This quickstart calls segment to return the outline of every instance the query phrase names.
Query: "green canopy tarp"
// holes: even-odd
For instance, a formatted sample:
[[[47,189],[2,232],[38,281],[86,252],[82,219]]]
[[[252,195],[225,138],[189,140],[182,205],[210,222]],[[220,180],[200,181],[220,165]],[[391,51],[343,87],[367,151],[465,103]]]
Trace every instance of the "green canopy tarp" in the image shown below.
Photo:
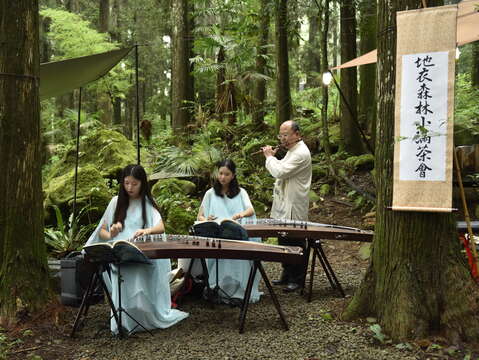
[[[131,51],[134,47],[129,47],[98,54],[59,61],[40,64],[40,99],[43,100],[52,97],[62,95],[87,84],[100,78],[110,71],[113,67]]]

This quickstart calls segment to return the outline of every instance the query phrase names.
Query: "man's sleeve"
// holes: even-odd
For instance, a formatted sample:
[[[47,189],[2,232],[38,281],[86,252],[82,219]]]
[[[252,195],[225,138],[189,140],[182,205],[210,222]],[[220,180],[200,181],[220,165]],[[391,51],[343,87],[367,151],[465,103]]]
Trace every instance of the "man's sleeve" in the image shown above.
[[[278,179],[287,179],[293,177],[308,165],[308,158],[304,157],[297,154],[293,154],[292,156],[287,159],[279,160],[273,156],[267,158],[265,164],[267,169],[271,174],[274,177]]]

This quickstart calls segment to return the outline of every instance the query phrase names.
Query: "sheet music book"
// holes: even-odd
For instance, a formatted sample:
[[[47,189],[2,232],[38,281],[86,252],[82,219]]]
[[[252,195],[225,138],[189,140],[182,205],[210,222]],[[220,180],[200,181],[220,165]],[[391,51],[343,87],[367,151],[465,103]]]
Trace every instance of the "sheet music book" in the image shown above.
[[[246,230],[241,224],[234,220],[230,219],[223,219],[221,220],[216,220],[196,221],[193,227],[195,235],[199,236],[220,238],[227,239],[244,240],[248,240],[248,235]]]
[[[133,243],[126,240],[115,240],[117,241],[102,242],[91,244],[83,247],[83,249],[93,262],[127,263],[135,263],[152,264],[151,260],[135,245]]]

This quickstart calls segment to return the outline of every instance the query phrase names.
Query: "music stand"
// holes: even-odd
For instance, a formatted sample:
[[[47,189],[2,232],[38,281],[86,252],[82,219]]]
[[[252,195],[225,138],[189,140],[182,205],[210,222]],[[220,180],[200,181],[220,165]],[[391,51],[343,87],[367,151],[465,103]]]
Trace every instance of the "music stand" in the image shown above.
[[[132,333],[137,327],[141,327],[145,331],[153,336],[153,334],[147,329],[136,319],[123,308],[121,300],[121,285],[124,280],[121,275],[121,266],[127,264],[136,264],[140,263],[147,264],[151,264],[151,262],[141,261],[123,261],[112,252],[104,252],[100,253],[86,254],[86,260],[96,265],[97,265],[97,271],[93,274],[89,285],[84,297],[75,321],[73,329],[70,335],[72,338],[78,326],[79,320],[83,312],[85,317],[89,307],[88,302],[98,281],[99,281],[103,289],[107,296],[108,302],[111,309],[118,328],[119,337],[123,338]],[[116,308],[101,274],[108,269],[111,270],[111,265],[115,265],[117,269],[118,302],[118,306]],[[122,325],[122,315],[123,313],[136,323],[136,325],[130,332],[126,333]]]
[[[94,290],[97,288],[98,284],[100,284],[103,290],[106,295],[109,306],[113,314],[113,316],[118,326],[119,321],[117,312],[112,300],[111,296],[105,283],[102,275],[104,271],[109,271],[108,266],[109,268],[109,263],[91,263],[96,267],[95,271],[91,275],[87,289],[84,294],[82,300],[80,307],[76,316],[72,330],[69,337],[74,337],[75,333],[79,326],[81,318],[85,319],[87,315],[91,303],[90,299],[92,298]],[[85,260],[88,261],[88,258]]]

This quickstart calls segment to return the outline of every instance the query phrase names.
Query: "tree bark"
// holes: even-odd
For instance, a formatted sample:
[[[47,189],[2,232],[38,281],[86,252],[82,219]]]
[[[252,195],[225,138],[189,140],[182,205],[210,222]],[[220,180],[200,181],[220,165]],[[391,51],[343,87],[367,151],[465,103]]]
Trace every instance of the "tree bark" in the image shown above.
[[[268,0],[260,0],[260,11],[259,15],[260,21],[260,27],[259,31],[256,61],[256,72],[260,74],[266,75],[266,64],[267,48],[269,33],[270,17],[270,13],[268,9]],[[267,91],[265,79],[259,79],[254,82],[253,99],[253,108],[252,119],[255,129],[260,130],[265,128],[264,118],[265,114],[264,103],[266,99]]]
[[[361,141],[360,133],[357,126],[357,71],[355,66],[351,68],[341,69],[341,89],[346,99],[341,98],[341,113],[340,128],[345,150],[349,153],[355,155],[363,154],[363,147]],[[340,31],[341,45],[341,64],[355,58],[357,54],[356,45],[356,12],[353,4],[353,0],[341,0],[340,9],[341,27]]]
[[[108,126],[112,123],[112,102],[110,98],[109,94],[104,91],[100,91],[96,94],[97,96],[97,106],[98,108],[100,121],[104,124]],[[109,33],[110,28],[109,24],[110,20],[110,0],[100,0],[99,9],[99,14],[98,31],[101,33]]]
[[[110,34],[112,41],[116,42],[121,43],[121,23],[120,19],[121,7],[121,0],[113,0],[111,15],[111,21]],[[112,123],[115,125],[122,125],[122,99],[119,97],[115,97],[113,100],[113,114]]]
[[[478,321],[477,285],[473,281],[468,271],[455,228],[454,218],[451,214],[403,212],[390,211],[386,208],[392,201],[393,156],[394,146],[394,118],[396,37],[396,15],[397,11],[417,8],[418,2],[414,0],[380,0],[378,6],[378,78],[382,80],[377,83],[378,105],[378,128],[375,157],[377,192],[375,237],[372,246],[371,260],[363,281],[343,315],[346,320],[361,316],[375,316],[384,330],[396,341],[420,338],[439,332],[454,341],[476,339],[479,334]]]
[[[321,88],[322,92],[322,106],[321,110],[322,128],[322,145],[325,152],[328,163],[331,163],[331,149],[329,141],[329,136],[328,113],[327,115],[328,107],[328,99],[329,101],[328,92],[329,87],[323,84]],[[328,72],[328,42],[329,20],[329,0],[324,0],[324,4],[322,10],[323,20],[321,36],[321,57],[322,73]]]
[[[472,85],[477,88],[479,88],[479,41],[477,41],[472,44],[472,62],[471,77]]]
[[[276,50],[276,126],[278,129],[283,122],[291,119],[292,111],[290,88],[290,86],[288,52],[288,45],[287,22],[288,18],[287,9],[287,0],[278,0],[276,3],[276,26],[275,30]]]
[[[375,141],[376,119],[376,90],[375,86],[376,78],[376,64],[367,64],[359,67],[359,80],[360,86],[359,91],[358,114],[358,120],[363,129],[367,129],[371,137],[371,142],[373,145]],[[359,29],[360,43],[360,54],[362,55],[375,49],[376,47],[376,24],[377,0],[362,0],[359,5],[360,15]]]
[[[305,87],[308,88],[318,87],[321,83],[320,79],[321,77],[321,56],[319,51],[321,44],[319,35],[321,31],[320,27],[321,23],[321,10],[317,8],[316,4],[312,5],[311,13],[308,17],[309,27],[308,34],[309,32],[305,63],[306,61],[306,82]]]
[[[49,292],[47,263],[43,231],[43,206],[41,176],[41,147],[40,124],[39,81],[39,10],[37,0],[0,0],[0,13],[9,16],[2,16],[0,22],[0,118],[0,161],[2,165],[3,173],[0,177],[0,241],[1,252],[0,259],[0,319],[7,322],[15,316],[18,298],[29,310],[36,310],[47,301]]]
[[[188,0],[173,0],[172,13],[173,24],[172,39],[172,93],[172,127],[175,134],[185,133],[187,125],[191,122],[191,114],[187,107],[192,104],[186,103],[193,98],[191,93],[190,66],[189,61],[190,45],[188,40],[190,36],[188,20]]]

